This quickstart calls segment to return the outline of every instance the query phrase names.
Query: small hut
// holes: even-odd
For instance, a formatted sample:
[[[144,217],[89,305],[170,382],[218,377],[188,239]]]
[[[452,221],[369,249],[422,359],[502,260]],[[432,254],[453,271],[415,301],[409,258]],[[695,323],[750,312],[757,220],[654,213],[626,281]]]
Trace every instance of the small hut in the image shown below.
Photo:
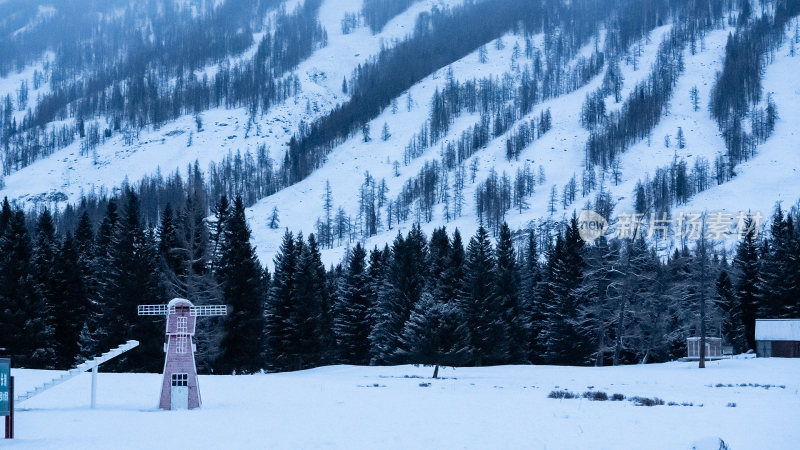
[[[722,359],[723,357],[722,339],[717,337],[705,337],[705,360]],[[687,360],[700,360],[701,337],[689,337],[687,340]]]
[[[757,319],[755,330],[756,349],[757,357],[777,357],[800,358],[800,319]]]

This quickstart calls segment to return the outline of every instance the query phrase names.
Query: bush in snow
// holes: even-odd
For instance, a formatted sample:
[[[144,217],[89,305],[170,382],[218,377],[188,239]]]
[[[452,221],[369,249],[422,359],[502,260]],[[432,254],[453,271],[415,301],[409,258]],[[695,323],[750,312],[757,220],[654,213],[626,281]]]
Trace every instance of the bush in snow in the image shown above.
[[[608,396],[605,392],[599,391],[588,391],[583,394],[583,397],[592,401],[606,401],[608,400]]]
[[[577,398],[577,395],[571,392],[564,390],[560,391],[551,391],[549,395],[548,394],[548,398],[557,399],[570,399]]]
[[[634,403],[634,405],[639,406],[646,406],[650,407],[658,405],[664,405],[664,401],[656,397],[651,398],[635,396],[635,397],[630,398],[630,401]]]

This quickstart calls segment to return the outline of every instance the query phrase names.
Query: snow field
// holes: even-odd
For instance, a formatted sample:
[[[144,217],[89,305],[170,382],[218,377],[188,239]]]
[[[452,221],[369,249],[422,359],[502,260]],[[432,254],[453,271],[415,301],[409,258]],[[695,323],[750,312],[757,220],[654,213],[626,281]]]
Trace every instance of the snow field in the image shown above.
[[[4,443],[3,448],[24,449],[53,448],[260,448],[293,449],[335,448],[352,449],[464,448],[477,449],[688,449],[696,443],[716,443],[720,437],[733,449],[795,449],[800,432],[796,424],[800,407],[800,359],[737,359],[711,362],[701,371],[694,362],[611,367],[507,366],[480,368],[446,368],[439,372],[443,379],[430,379],[432,368],[409,366],[381,367],[332,366],[292,373],[240,376],[200,376],[203,408],[191,411],[161,411],[155,409],[161,377],[155,374],[99,374],[98,410],[88,410],[90,374],[85,374],[19,405],[15,441]],[[564,388],[579,394],[591,390],[659,398],[667,402],[691,402],[694,406],[636,406],[630,402],[547,399],[548,392]],[[14,370],[18,390],[50,378],[54,372]]]

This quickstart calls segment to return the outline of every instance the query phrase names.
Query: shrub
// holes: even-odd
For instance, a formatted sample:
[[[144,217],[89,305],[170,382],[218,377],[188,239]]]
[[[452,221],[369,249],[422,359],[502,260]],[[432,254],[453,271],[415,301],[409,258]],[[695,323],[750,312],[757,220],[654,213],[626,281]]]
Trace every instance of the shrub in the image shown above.
[[[583,394],[583,397],[592,401],[606,401],[608,400],[608,396],[605,392],[599,391],[588,391]]]
[[[651,398],[635,396],[629,399],[632,402],[637,406],[646,406],[650,407],[658,405],[664,405],[664,401],[656,397]]]
[[[551,391],[548,395],[548,398],[557,399],[573,399],[577,397],[577,395],[571,392],[565,390],[557,391],[553,390],[555,391]]]
[[[623,394],[618,393],[614,393],[611,398],[612,401],[622,401],[626,398],[625,397]]]

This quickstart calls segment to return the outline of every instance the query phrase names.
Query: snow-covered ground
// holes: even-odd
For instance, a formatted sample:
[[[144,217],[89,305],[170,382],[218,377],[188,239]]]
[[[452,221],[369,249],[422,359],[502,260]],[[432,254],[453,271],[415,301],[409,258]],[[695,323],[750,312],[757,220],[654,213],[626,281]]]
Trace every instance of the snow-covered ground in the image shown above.
[[[676,362],[660,364],[600,368],[544,366],[513,366],[443,369],[441,380],[430,379],[432,368],[408,366],[384,367],[333,366],[292,373],[243,376],[200,376],[203,408],[192,411],[160,411],[155,408],[161,377],[155,374],[103,374],[99,376],[98,409],[88,410],[90,374],[83,375],[19,405],[16,420],[16,441],[2,441],[2,448],[21,449],[84,448],[311,449],[315,448],[384,449],[692,449],[718,449],[720,437],[733,449],[794,449],[800,441],[800,359],[769,359],[739,359],[710,362],[706,369],[698,369],[696,363]],[[688,403],[693,406],[636,406],[629,401],[556,400],[547,397],[551,391],[566,389],[579,394],[588,390],[632,396],[657,397],[667,402]],[[48,371],[14,370],[19,392],[55,375]]]

